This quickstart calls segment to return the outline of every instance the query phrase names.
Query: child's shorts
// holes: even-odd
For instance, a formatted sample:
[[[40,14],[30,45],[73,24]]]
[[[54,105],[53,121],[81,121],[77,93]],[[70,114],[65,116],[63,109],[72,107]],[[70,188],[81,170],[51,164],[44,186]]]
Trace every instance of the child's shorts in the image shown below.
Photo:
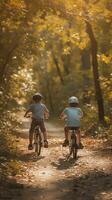
[[[44,122],[44,120],[42,120],[32,119],[30,130],[30,131],[28,132],[33,133],[36,126],[38,125],[40,128],[41,132],[45,132],[46,130]]]

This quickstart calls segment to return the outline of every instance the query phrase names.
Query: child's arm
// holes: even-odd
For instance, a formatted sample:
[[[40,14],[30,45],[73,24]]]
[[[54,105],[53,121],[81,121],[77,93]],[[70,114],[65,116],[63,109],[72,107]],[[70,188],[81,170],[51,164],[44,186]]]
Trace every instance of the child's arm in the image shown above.
[[[63,111],[60,116],[61,119],[66,119],[67,116],[66,115],[64,111]]]
[[[27,114],[31,112],[31,111],[32,110],[28,109],[25,114],[24,117],[27,117]]]
[[[45,114],[45,119],[48,119],[49,117],[49,111],[45,111],[44,116]]]
[[[44,115],[46,120],[47,119],[49,118],[49,111],[45,105]]]
[[[64,114],[63,111],[60,115],[60,118],[63,119],[64,118]]]
[[[83,117],[83,113],[81,109],[79,107],[79,117],[82,118]]]

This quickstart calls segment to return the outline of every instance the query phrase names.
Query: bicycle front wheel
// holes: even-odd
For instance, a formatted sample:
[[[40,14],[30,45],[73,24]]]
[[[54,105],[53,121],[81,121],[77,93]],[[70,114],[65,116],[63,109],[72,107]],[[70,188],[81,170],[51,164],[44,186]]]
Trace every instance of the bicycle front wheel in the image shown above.
[[[38,131],[36,130],[34,141],[35,151],[38,157],[40,155],[41,151],[41,149],[42,145],[40,132],[36,132]]]

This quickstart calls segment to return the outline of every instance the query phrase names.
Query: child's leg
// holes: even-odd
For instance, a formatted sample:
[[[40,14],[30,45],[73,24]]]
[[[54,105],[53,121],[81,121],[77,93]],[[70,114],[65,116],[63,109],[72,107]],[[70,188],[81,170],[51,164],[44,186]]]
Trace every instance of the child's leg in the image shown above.
[[[69,130],[69,128],[67,127],[65,127],[64,130],[65,135],[65,139],[68,140]]]
[[[44,141],[47,141],[47,131],[44,131],[43,133]]]
[[[66,127],[64,128],[65,138],[63,145],[65,148],[69,143],[69,137],[68,139],[69,133],[69,129],[70,128]]]
[[[44,142],[44,147],[47,148],[48,148],[48,147],[47,134],[47,132],[45,131],[43,132]]]
[[[47,148],[48,148],[47,134],[47,133],[44,122],[43,120],[41,123],[40,121],[40,127],[42,134],[43,132],[44,142],[44,147]]]
[[[82,143],[81,142],[81,132],[79,128],[77,131],[77,144],[79,149],[82,149],[83,147]]]
[[[81,136],[80,129],[78,129],[77,132],[77,144],[78,146],[81,142]]]
[[[33,146],[32,145],[33,139],[33,135],[36,124],[34,120],[32,120],[31,125],[29,132],[29,145]]]

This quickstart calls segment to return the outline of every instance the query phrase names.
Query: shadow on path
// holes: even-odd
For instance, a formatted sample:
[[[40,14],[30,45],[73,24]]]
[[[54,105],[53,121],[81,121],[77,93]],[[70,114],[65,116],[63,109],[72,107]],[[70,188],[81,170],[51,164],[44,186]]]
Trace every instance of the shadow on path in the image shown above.
[[[51,164],[52,166],[57,168],[59,170],[63,170],[71,168],[74,164],[75,165],[77,160],[75,160],[71,158],[68,160],[66,159],[68,158],[59,158],[56,162],[52,162]]]
[[[40,156],[42,155],[38,156],[34,153],[36,152],[32,152],[30,153],[20,154],[17,158],[17,160],[25,162],[36,162],[40,160],[45,158],[45,156]]]
[[[28,189],[28,187],[23,195],[23,200],[27,197],[27,200],[31,200],[31,199],[35,200],[39,199],[40,200],[42,199],[47,200],[53,200],[51,199],[58,200],[75,200],[73,199],[80,200],[102,200],[100,199],[106,200],[110,200],[112,196],[112,181],[111,183],[112,178],[112,174],[107,174],[101,171],[97,171],[93,170],[94,171],[89,171],[89,172],[85,174],[74,178],[75,177],[65,177],[59,180],[51,182],[50,187],[43,187],[40,189],[37,187],[34,188],[33,186]],[[25,194],[26,193],[28,196],[25,196]]]

